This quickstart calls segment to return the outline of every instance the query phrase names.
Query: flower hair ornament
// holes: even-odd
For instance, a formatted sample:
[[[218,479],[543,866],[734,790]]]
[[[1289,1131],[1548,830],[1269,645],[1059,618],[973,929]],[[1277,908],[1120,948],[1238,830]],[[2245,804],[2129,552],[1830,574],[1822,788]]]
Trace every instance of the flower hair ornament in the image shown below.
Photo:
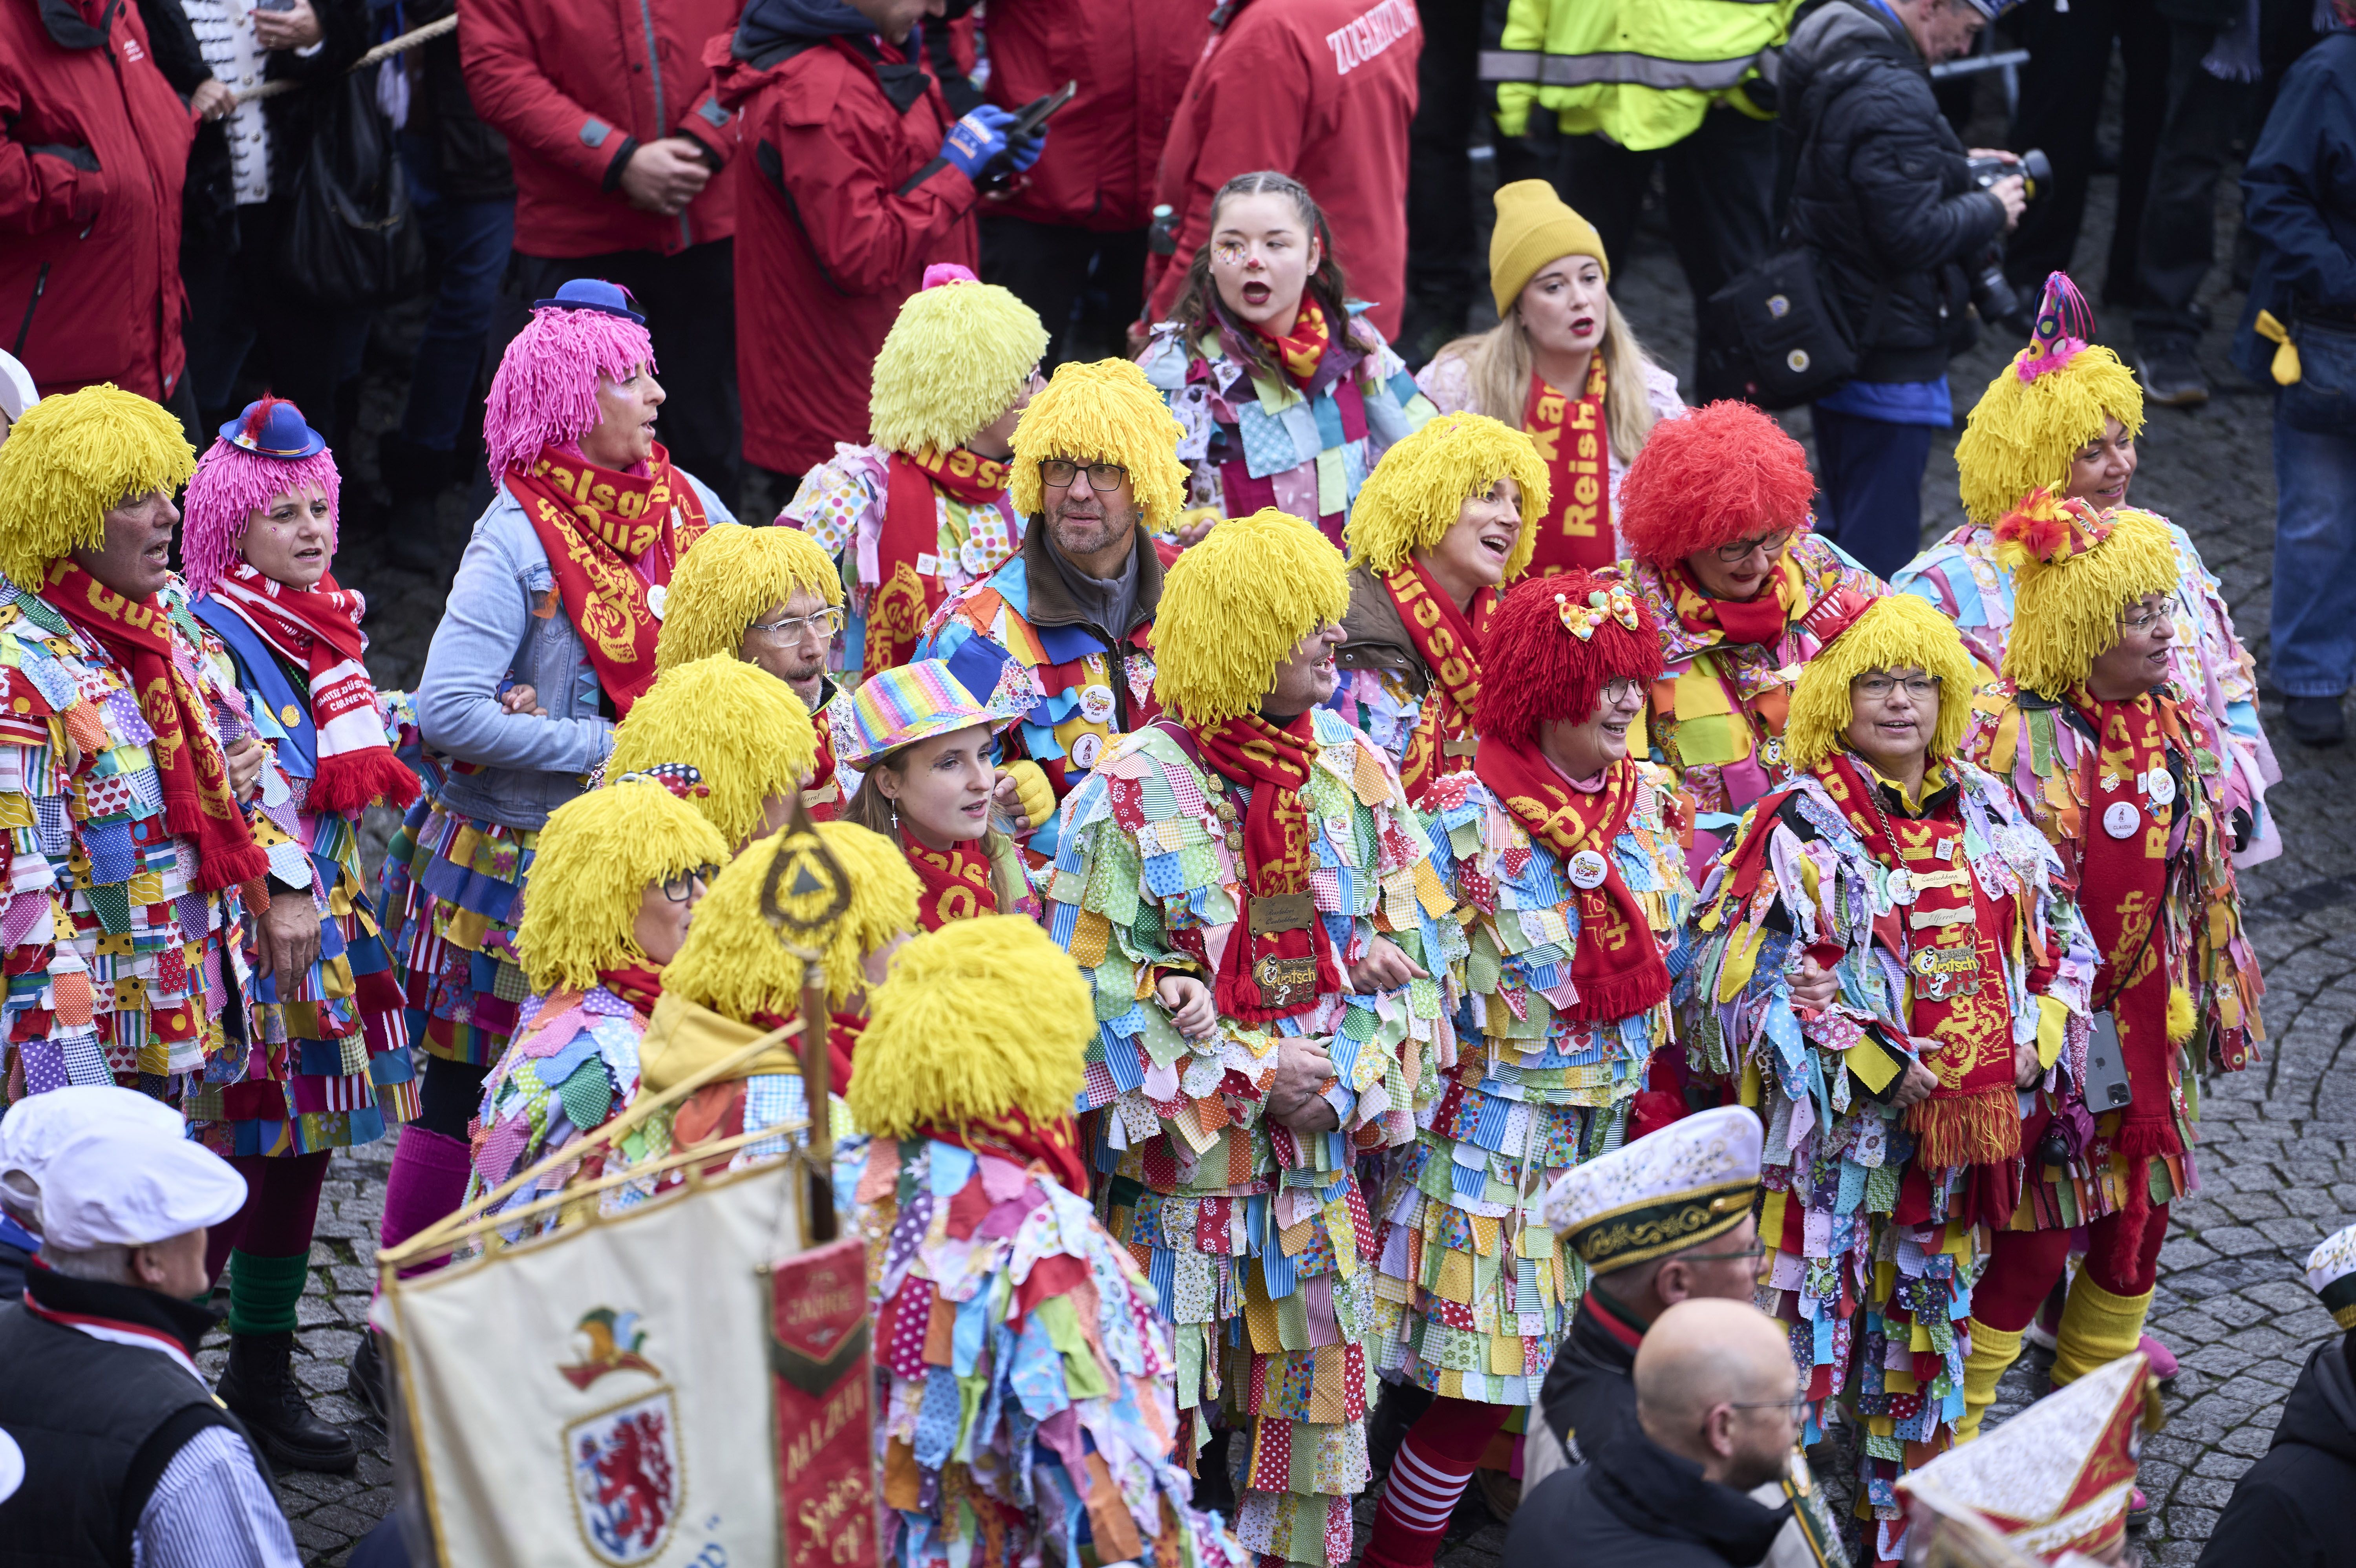
[[[2089,503],[2081,499],[2056,499],[2048,488],[2040,486],[1997,523],[1993,533],[1998,564],[2014,569],[2031,561],[2054,566],[2094,549],[2108,538],[2113,525]]]
[[[1607,620],[1614,620],[1632,633],[1639,628],[1638,603],[1624,583],[1614,583],[1606,588],[1592,589],[1582,603],[1559,591],[1554,595],[1558,615],[1564,628],[1583,642],[1591,639],[1597,629]]]

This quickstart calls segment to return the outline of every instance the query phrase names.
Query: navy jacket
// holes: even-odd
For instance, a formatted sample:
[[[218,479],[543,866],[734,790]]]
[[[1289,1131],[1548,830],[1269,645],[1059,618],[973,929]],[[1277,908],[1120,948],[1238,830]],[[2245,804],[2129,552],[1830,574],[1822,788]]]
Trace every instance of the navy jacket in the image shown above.
[[[2233,353],[2237,366],[2261,386],[2274,386],[2270,368],[2276,346],[2256,336],[2253,323],[2262,307],[2293,328],[2300,300],[2348,311],[2356,321],[2356,33],[2341,30],[2326,35],[2290,68],[2243,176],[2245,223],[2260,244],[2260,254]]]

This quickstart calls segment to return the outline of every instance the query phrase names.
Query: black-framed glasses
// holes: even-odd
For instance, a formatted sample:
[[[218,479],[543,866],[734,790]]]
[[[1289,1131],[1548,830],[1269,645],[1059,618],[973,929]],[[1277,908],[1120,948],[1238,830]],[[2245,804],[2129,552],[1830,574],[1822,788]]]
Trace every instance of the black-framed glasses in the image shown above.
[[[814,634],[822,639],[830,639],[845,624],[844,613],[839,608],[830,607],[808,616],[782,618],[772,623],[753,622],[746,626],[747,633],[756,632],[778,636],[788,642],[799,641],[805,635]]]
[[[1040,476],[1045,485],[1060,488],[1071,486],[1084,470],[1090,487],[1099,493],[1117,491],[1128,480],[1129,471],[1124,465],[1109,463],[1080,464],[1062,459],[1044,459],[1039,464]]]
[[[1791,540],[1796,530],[1786,528],[1718,547],[1716,551],[1717,559],[1723,563],[1735,564],[1744,560],[1755,551],[1763,548],[1771,557],[1783,549]]]
[[[1617,677],[1601,686],[1600,696],[1607,706],[1621,707],[1641,698],[1646,690],[1645,683],[1631,677]]]
[[[671,902],[685,902],[693,893],[695,884],[700,882],[707,885],[718,874],[719,867],[703,864],[685,873],[665,879],[660,885],[664,895]]]

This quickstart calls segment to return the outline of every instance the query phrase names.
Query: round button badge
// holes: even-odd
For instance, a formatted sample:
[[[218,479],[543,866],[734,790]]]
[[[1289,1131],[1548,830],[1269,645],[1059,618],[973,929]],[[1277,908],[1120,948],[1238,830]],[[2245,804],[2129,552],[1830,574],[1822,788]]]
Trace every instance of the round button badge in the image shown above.
[[[2122,800],[2112,804],[2104,813],[2103,825],[2106,834],[2116,839],[2126,839],[2136,831],[2140,824],[2140,812],[2131,802]]]
[[[1082,770],[1092,769],[1101,752],[1104,742],[1103,736],[1094,731],[1085,731],[1075,738],[1070,747],[1069,753],[1072,764]]]
[[[1114,696],[1108,686],[1095,684],[1083,688],[1078,697],[1079,708],[1083,717],[1090,723],[1103,723],[1110,718],[1114,710]]]
[[[1916,892],[1911,872],[1902,867],[1890,871],[1887,880],[1888,894],[1893,904],[1901,906],[1910,904],[1915,900]]]
[[[2147,776],[2144,788],[2154,806],[2164,806],[2171,804],[2176,797],[2177,790],[2172,777],[2164,766],[2155,766]]]
[[[1567,863],[1568,879],[1580,890],[1590,890],[1603,883],[1608,873],[1608,866],[1602,855],[1593,849],[1584,849],[1574,854]]]

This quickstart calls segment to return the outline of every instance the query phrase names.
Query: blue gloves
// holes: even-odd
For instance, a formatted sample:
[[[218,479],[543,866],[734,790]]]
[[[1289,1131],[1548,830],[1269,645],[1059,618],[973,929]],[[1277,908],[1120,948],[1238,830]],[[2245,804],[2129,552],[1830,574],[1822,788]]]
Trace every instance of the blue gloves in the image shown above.
[[[940,156],[978,184],[983,177],[983,171],[996,160],[1016,172],[1026,170],[1035,163],[1044,146],[1044,126],[1011,143],[1005,132],[1016,120],[1016,113],[996,105],[983,104],[971,111],[951,128],[940,150]]]

